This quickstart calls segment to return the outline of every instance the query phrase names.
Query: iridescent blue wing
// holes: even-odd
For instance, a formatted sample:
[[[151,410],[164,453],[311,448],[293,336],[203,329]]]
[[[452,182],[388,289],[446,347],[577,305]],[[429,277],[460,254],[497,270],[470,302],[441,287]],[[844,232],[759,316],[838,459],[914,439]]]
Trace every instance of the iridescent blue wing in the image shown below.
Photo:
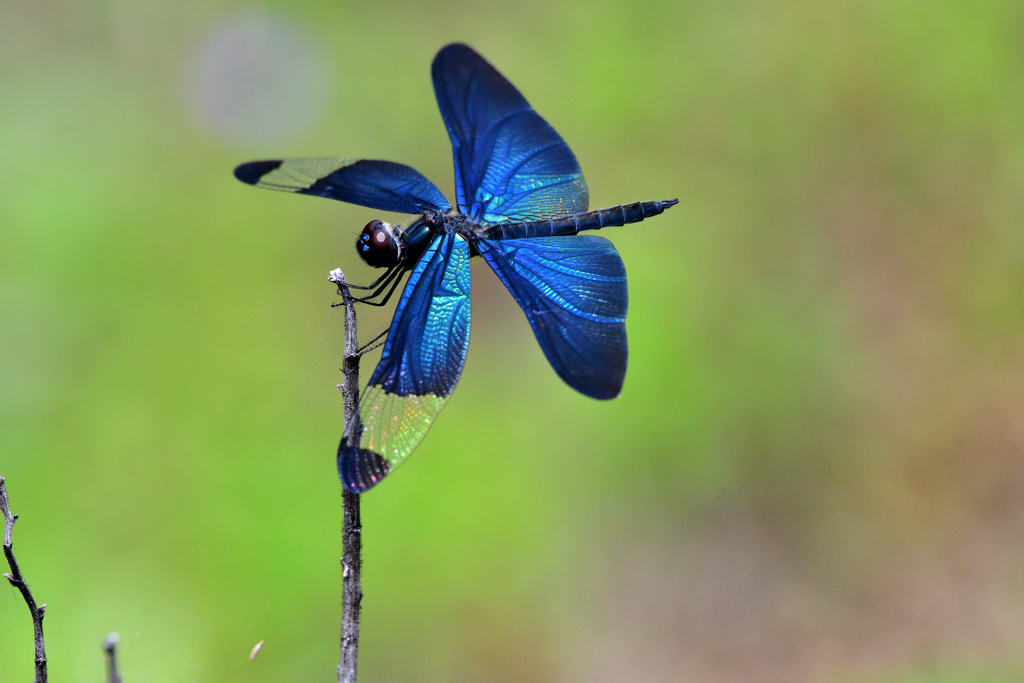
[[[568,146],[550,125],[535,112],[515,87],[478,54],[466,45],[454,44],[445,47],[436,56],[432,65],[432,76],[439,107],[453,146],[457,200],[460,211],[481,222],[527,221],[585,212],[588,207],[588,190],[577,160]]]
[[[337,463],[343,486],[351,492],[361,493],[369,489],[405,460],[421,440],[453,391],[461,373],[468,347],[470,318],[470,276],[468,243],[459,235],[447,234],[434,239],[415,266],[397,307],[380,360],[360,398],[359,413],[363,427],[357,447],[343,439],[339,447]]]
[[[376,160],[357,160],[332,157],[259,161],[241,164],[234,171],[236,178],[248,184],[271,189],[320,196],[387,211],[415,214],[450,209],[450,204],[442,192],[415,169],[398,163]]]
[[[627,362],[627,341],[625,325],[628,297],[625,268],[612,243],[598,236],[561,236],[550,238],[515,239],[499,241],[481,240],[475,246],[522,308],[544,353],[558,375],[573,388],[588,396],[599,399],[610,399],[618,395],[623,383]]]

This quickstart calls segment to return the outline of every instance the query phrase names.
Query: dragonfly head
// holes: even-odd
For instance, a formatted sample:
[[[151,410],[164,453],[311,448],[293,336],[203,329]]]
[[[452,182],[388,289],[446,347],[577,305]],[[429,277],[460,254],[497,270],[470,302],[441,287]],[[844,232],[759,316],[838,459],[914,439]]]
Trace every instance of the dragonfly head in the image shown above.
[[[399,232],[389,223],[379,220],[373,220],[367,224],[356,241],[356,249],[360,257],[369,265],[376,268],[388,268],[396,266],[401,262],[403,255],[403,243]]]

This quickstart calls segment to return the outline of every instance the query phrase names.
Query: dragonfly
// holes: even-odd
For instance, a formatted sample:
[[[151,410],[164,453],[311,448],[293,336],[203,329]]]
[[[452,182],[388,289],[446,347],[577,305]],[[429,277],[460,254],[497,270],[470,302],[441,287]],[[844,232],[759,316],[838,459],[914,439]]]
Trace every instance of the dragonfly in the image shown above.
[[[368,223],[356,240],[357,253],[368,266],[385,269],[380,277],[359,289],[368,293],[353,300],[383,306],[408,274],[383,344],[382,355],[359,401],[360,430],[340,441],[336,463],[343,487],[352,493],[363,493],[379,483],[410,456],[444,407],[459,380],[468,349],[470,325],[470,258],[480,256],[493,270],[525,314],[539,344],[557,375],[573,389],[595,399],[611,399],[620,394],[627,366],[627,282],[624,264],[612,243],[603,237],[578,233],[638,222],[664,212],[679,200],[643,201],[590,211],[588,188],[577,160],[568,145],[502,74],[467,44],[443,46],[432,61],[431,74],[438,105],[454,151],[455,205],[427,178],[409,166],[389,161],[330,157],[255,161],[239,165],[233,173],[242,182],[262,188],[326,197],[379,210],[418,216],[405,228],[376,219]]]

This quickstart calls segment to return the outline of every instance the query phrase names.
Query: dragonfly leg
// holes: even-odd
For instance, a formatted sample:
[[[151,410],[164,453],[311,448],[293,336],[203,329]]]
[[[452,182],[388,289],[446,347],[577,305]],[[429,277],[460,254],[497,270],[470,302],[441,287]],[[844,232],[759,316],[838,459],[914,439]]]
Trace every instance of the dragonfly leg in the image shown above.
[[[387,295],[389,298],[391,293],[401,280],[404,272],[401,268],[395,268],[385,277],[378,279],[379,285],[375,291],[363,297],[352,297],[352,301],[377,306],[382,306],[387,301],[387,297],[380,303],[373,302],[372,300],[382,295],[390,285],[391,289]],[[344,302],[337,302],[330,306],[337,307],[344,305]],[[371,287],[367,286],[359,289],[368,289]]]
[[[361,348],[358,352],[360,356],[373,350],[385,344],[387,340],[379,341],[371,346]]]
[[[357,349],[356,354],[361,355],[370,351],[384,343],[383,341],[378,342],[382,337],[386,336],[390,329],[385,329],[361,347]]]
[[[378,278],[366,286],[362,286],[349,284],[348,286],[350,289],[369,290],[376,288],[384,281],[392,277],[397,266],[386,269],[384,273]]]
[[[371,306],[380,307],[385,306],[394,292],[395,292],[402,280],[403,271],[397,271],[398,277],[394,278],[394,281],[390,283],[386,282],[372,294],[362,298],[353,297],[353,301],[366,304]],[[380,295],[389,284],[390,286],[386,294],[378,301],[372,301]]]

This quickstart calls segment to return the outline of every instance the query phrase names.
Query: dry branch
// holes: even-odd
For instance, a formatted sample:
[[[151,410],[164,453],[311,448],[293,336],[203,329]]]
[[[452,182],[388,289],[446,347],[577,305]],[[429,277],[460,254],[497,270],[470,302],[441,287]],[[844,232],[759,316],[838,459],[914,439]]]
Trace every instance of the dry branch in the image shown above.
[[[4,577],[14,586],[19,589],[30,611],[34,627],[35,663],[35,683],[47,683],[47,661],[46,657],[43,630],[43,621],[46,607],[45,603],[38,606],[22,574],[13,552],[11,536],[14,523],[19,516],[11,514],[4,478],[0,476],[0,510],[4,518],[4,533],[3,542],[4,554],[11,570],[10,574],[5,572]]]
[[[356,683],[359,633],[360,606],[363,595],[361,591],[361,535],[360,496],[342,489],[344,511],[342,572],[343,576],[343,591],[340,662],[338,668],[338,683]],[[343,299],[345,312],[345,348],[343,369],[344,433],[349,443],[359,443],[361,426],[358,415],[359,365],[360,356],[357,340],[354,303],[342,270],[338,269],[331,272],[330,281],[336,283]]]
[[[103,648],[106,654],[107,670],[107,683],[122,683],[122,679],[118,672],[116,656],[116,648],[119,638],[117,633],[110,633],[104,641]]]

